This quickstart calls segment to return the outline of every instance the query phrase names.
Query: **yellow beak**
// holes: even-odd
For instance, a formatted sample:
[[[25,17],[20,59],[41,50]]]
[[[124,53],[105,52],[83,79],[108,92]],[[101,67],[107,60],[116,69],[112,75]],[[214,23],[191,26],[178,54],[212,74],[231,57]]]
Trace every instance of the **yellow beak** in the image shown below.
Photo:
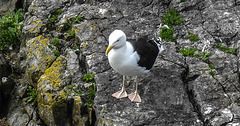
[[[114,46],[108,46],[107,50],[106,51],[106,57],[110,51],[113,47]]]

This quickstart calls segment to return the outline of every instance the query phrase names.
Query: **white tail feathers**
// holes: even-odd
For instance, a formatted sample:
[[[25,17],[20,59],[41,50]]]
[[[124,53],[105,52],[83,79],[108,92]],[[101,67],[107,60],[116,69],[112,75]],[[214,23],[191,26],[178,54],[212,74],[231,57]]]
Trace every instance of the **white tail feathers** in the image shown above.
[[[164,49],[162,45],[162,41],[161,37],[158,37],[155,42],[155,39],[154,42],[158,45],[159,53],[160,54]]]

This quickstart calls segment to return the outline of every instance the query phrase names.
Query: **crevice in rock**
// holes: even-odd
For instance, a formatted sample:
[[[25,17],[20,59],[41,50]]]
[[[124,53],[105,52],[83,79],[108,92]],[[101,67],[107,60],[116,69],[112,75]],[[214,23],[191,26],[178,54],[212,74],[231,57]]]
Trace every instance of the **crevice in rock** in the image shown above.
[[[96,114],[94,108],[88,108],[85,104],[81,109],[81,114],[83,117],[87,115],[88,115],[89,119],[88,117],[88,120],[87,120],[85,125],[90,126],[94,126],[94,125],[97,120]],[[82,74],[83,73],[87,73],[89,68],[88,69],[88,65],[86,60],[86,56],[81,53],[79,55],[79,68]],[[84,104],[88,101],[87,100],[81,97],[83,101],[83,105]],[[88,109],[92,109],[91,111]]]
[[[81,72],[83,73],[87,73],[87,69],[86,56],[81,53],[79,55],[79,59],[78,57],[79,61],[79,67]]]
[[[165,57],[161,55],[158,57],[160,57],[164,60],[177,65],[181,67],[186,69],[186,66],[182,65],[184,64],[177,63],[168,59],[164,58]]]
[[[189,68],[187,67],[186,67],[182,74],[182,80],[184,84],[184,88],[189,100],[189,101],[191,104],[194,110],[195,113],[196,111],[199,121],[200,119],[203,124],[203,126],[207,126],[207,124],[204,120],[204,118],[200,110],[199,106],[196,101],[194,97],[194,94],[192,90],[190,89],[189,88],[189,82],[197,78],[199,76],[197,75],[189,79],[188,76],[189,72]]]
[[[232,119],[231,120],[220,125],[221,126],[226,126],[230,123],[233,122],[234,118],[234,114],[232,112]]]
[[[17,11],[18,9],[22,9],[24,4],[24,0],[18,0],[16,3],[16,7]]]

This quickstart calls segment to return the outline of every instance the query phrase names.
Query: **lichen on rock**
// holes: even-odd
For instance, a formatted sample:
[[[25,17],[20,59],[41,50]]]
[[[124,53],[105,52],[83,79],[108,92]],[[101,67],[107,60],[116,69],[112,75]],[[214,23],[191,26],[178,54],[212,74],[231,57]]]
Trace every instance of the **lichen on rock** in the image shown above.
[[[37,87],[37,91],[38,97],[37,95],[38,102],[38,106],[40,113],[41,119],[43,119],[46,124],[52,124],[57,125],[57,123],[64,123],[68,125],[69,121],[67,117],[67,100],[66,89],[64,88],[69,81],[67,78],[63,79],[63,74],[65,70],[66,66],[66,60],[62,57],[58,57],[53,63],[44,73],[40,78],[38,81]],[[57,116],[59,117],[54,117]]]
[[[50,42],[49,38],[44,38],[46,37],[40,35],[26,42],[26,47],[21,49],[22,52],[26,54],[26,60],[24,60],[21,62],[21,66],[23,69],[26,68],[26,78],[28,79],[29,83],[35,86],[36,86],[37,81],[39,78],[52,63],[55,59],[56,58],[51,50],[48,46]]]

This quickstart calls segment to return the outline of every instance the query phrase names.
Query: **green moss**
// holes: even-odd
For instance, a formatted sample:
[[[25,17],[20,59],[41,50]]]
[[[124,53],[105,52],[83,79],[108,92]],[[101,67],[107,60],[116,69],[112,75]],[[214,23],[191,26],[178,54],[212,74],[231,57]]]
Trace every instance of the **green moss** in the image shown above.
[[[197,42],[199,39],[198,35],[190,32],[188,32],[188,35],[184,38],[188,39],[193,42]]]
[[[97,84],[93,83],[92,84],[88,89],[88,95],[84,97],[88,97],[87,98],[85,105],[89,108],[92,108],[93,106],[93,101],[95,96],[96,90],[96,85]]]
[[[210,68],[211,69],[215,69],[215,68],[214,64],[208,64]]]
[[[181,48],[180,51],[181,54],[183,54],[183,56],[187,56],[194,57],[199,56],[198,52],[199,50],[195,48]]]
[[[174,32],[175,32],[173,28],[171,27],[177,25],[181,25],[185,22],[184,21],[181,17],[181,16],[176,10],[172,9],[171,9],[163,16],[162,21],[162,23],[168,26],[170,28],[163,27],[162,29],[161,27],[160,36],[161,38],[167,41],[171,41],[176,42],[176,40],[173,36]]]
[[[96,90],[96,84],[94,78],[95,75],[92,73],[87,73],[85,74],[84,74],[81,80],[84,82],[88,83],[92,83],[91,84],[88,88],[88,94],[84,96],[86,100],[86,103],[85,103],[88,108],[92,108],[93,106],[93,101],[95,96]]]
[[[162,22],[170,27],[176,25],[182,25],[184,22],[184,20],[182,19],[180,14],[174,9],[170,9],[168,12],[168,13],[165,14],[162,19]]]
[[[169,28],[169,29],[165,27],[163,27],[162,29],[161,27],[160,36],[161,38],[167,41],[171,41],[175,42],[176,41],[174,37],[173,38],[174,30],[173,28]]]
[[[215,72],[212,70],[210,70],[209,74],[213,77],[215,78]]]
[[[83,20],[83,16],[80,14],[78,15],[77,16],[77,17],[71,19],[71,24],[73,24],[81,22]]]
[[[23,21],[24,17],[24,12],[20,10],[19,10],[15,12],[11,11],[9,11],[9,14],[1,17],[0,20],[0,50],[3,50],[7,47],[5,46],[10,46],[18,44],[22,43],[21,42],[21,32],[23,25],[19,22]]]
[[[82,96],[80,97],[85,96],[87,96],[85,94],[78,89],[76,89],[75,91],[74,89],[75,93],[74,95],[78,96]]]
[[[73,90],[73,87],[76,85],[74,84],[71,84],[69,85],[66,86],[70,89]]]
[[[57,50],[53,50],[54,55],[57,57],[61,56],[60,55],[60,52]]]
[[[210,69],[209,73],[216,81],[217,79],[215,75],[215,71],[214,73],[215,69],[215,68],[214,64],[210,63],[211,64],[208,64]]]
[[[54,38],[53,41],[53,45],[57,47],[59,47],[61,45],[61,41],[57,38]]]
[[[26,109],[23,109],[21,110],[22,114],[27,114],[27,113]]]
[[[49,25],[50,23],[50,28],[48,29],[52,30],[56,28],[55,24],[53,24],[57,21],[59,14],[60,16],[63,12],[63,10],[62,9],[58,9],[54,11],[50,17],[49,19],[48,17]]]
[[[75,31],[72,29],[70,29],[66,32],[68,33],[70,37],[74,37],[75,35]]]
[[[210,52],[202,52],[200,55],[201,60],[205,61],[209,59],[210,55]]]
[[[94,76],[96,76],[92,73],[87,73],[82,75],[84,76],[80,79],[84,82],[89,83],[91,83],[89,82],[95,83]]]
[[[219,50],[232,54],[237,55],[237,52],[238,48],[229,48],[223,45],[218,44],[217,47]]]

